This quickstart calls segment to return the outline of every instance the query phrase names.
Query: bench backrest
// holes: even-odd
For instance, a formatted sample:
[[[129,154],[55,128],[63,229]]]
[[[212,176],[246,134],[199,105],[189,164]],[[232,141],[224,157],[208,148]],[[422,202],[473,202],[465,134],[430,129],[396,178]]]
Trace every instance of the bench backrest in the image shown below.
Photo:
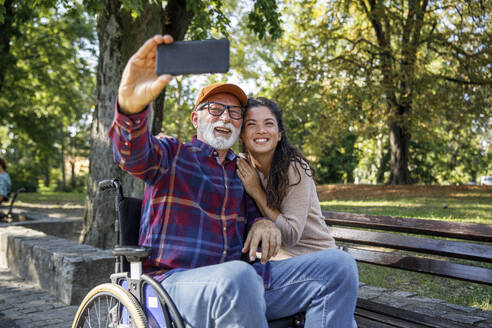
[[[484,224],[458,223],[446,221],[405,218],[324,211],[327,225],[332,226],[334,238],[345,245],[346,250],[358,261],[458,279],[489,285],[492,285],[492,230],[492,226]],[[411,252],[407,254],[396,250]]]

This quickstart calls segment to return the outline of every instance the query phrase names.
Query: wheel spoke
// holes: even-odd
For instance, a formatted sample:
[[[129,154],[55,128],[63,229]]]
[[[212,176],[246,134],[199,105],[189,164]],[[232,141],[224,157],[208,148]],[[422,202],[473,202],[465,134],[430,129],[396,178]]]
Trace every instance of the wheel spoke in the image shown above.
[[[91,314],[90,316],[91,312],[91,308],[88,308],[88,312],[87,319],[88,317],[89,328],[92,328],[91,321]]]
[[[107,283],[109,284],[103,284],[93,289],[83,302],[75,320],[77,328],[141,328],[146,327],[146,323],[145,316],[140,305],[130,293],[119,286]],[[123,310],[126,315],[123,316]]]
[[[109,309],[108,309],[106,317],[106,322],[105,327],[109,327],[110,323],[110,313]]]
[[[99,327],[101,327],[101,313],[100,308],[101,304],[101,300],[98,300],[97,304],[97,308],[96,313],[97,313],[98,323]]]

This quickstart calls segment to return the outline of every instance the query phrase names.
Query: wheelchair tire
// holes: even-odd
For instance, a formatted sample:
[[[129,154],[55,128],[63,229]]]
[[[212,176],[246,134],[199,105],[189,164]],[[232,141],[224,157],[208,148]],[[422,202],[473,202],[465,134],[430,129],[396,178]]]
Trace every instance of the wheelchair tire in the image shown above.
[[[128,313],[129,326],[125,325],[125,327],[138,328],[146,328],[148,322],[140,305],[134,296],[117,284],[105,283],[95,287],[86,295],[78,309],[73,323],[72,328],[105,327],[117,327],[124,326],[120,321],[121,305],[125,307]]]

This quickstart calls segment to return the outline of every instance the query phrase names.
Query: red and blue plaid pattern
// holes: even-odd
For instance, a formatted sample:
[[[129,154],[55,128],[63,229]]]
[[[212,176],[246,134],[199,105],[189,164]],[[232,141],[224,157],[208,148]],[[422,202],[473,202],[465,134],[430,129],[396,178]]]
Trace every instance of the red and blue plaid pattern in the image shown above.
[[[128,116],[120,114],[116,107],[114,122],[108,131],[113,143],[114,159],[122,169],[143,180],[146,184],[141,219],[139,244],[152,249],[148,265],[166,269],[174,269],[165,274],[162,279],[174,271],[216,264],[240,259],[246,229],[259,219],[263,219],[254,202],[246,193],[242,184],[236,173],[236,156],[230,149],[223,164],[219,164],[217,150],[195,138],[190,142],[182,143],[176,138],[156,138],[149,133],[147,121],[148,109],[138,114]],[[266,286],[269,286],[269,265],[254,264],[255,268],[263,278]]]

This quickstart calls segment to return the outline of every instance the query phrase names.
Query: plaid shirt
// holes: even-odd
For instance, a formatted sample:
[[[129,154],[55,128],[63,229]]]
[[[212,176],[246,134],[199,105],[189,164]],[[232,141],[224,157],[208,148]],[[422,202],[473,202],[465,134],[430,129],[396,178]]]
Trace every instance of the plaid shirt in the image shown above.
[[[138,114],[126,116],[118,112],[116,107],[114,121],[108,133],[113,143],[114,159],[122,169],[143,180],[146,184],[141,219],[139,244],[152,249],[148,265],[171,270],[156,279],[161,280],[178,270],[183,270],[240,259],[246,229],[259,219],[263,219],[254,202],[246,193],[242,184],[236,173],[236,155],[229,149],[224,164],[219,163],[217,150],[194,137],[192,141],[184,144],[174,138],[157,139],[148,132],[148,109]],[[265,264],[255,263],[254,266],[259,275],[264,278],[265,287],[269,286],[269,263]]]

